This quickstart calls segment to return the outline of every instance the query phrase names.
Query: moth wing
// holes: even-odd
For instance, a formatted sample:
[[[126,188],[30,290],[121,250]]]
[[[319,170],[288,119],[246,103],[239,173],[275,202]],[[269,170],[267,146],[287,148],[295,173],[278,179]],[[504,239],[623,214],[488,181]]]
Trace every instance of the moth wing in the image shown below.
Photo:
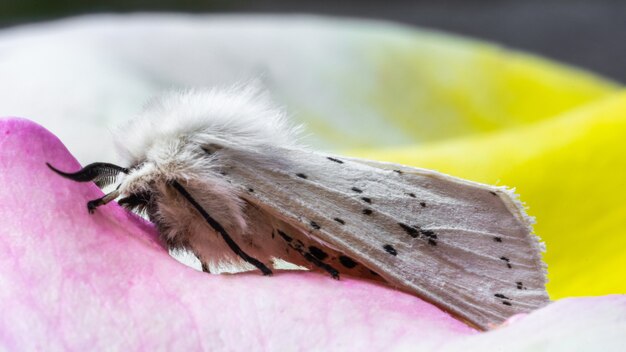
[[[254,184],[255,193],[245,195],[247,201],[290,225],[291,232],[294,227],[319,244],[354,259],[358,264],[376,272],[390,284],[419,296],[483,329],[499,324],[512,315],[529,311],[547,304],[545,266],[541,259],[541,246],[531,227],[531,221],[513,192],[505,188],[479,184],[428,170],[366,160],[331,156],[300,150],[280,150],[280,162],[242,163],[232,166],[233,179],[244,189]],[[351,272],[343,268],[336,268],[341,272]]]

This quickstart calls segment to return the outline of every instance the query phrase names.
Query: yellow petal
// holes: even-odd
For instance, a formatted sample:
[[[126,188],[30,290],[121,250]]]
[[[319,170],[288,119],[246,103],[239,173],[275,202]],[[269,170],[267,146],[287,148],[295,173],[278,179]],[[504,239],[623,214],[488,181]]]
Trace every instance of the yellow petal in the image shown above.
[[[548,244],[545,259],[548,263],[549,279],[548,289],[553,299],[569,296],[594,295],[626,292],[626,186],[626,93],[617,93],[610,97],[549,119],[489,134],[478,135],[439,143],[388,150],[368,151],[353,154],[364,157],[435,169],[443,172],[481,182],[515,187],[537,222],[534,230]]]

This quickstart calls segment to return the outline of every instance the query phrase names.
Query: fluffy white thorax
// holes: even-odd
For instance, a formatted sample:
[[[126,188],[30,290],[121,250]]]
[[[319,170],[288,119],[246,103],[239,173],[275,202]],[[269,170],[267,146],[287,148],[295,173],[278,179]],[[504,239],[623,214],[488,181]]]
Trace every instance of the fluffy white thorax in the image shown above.
[[[289,126],[285,112],[273,104],[267,93],[263,93],[254,85],[240,85],[227,88],[199,89],[171,92],[149,102],[141,114],[119,129],[116,134],[116,143],[122,156],[130,167],[148,159],[156,161],[172,157],[172,153],[179,153],[186,143],[190,142],[201,145],[216,144],[243,151],[254,151],[268,147],[277,146],[288,147],[294,145],[299,129]]]

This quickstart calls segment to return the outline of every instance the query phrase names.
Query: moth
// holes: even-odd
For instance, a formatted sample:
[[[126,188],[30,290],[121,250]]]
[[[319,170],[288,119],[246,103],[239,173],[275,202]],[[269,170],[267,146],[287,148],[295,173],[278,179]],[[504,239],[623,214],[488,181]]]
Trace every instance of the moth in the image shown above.
[[[546,290],[546,270],[541,258],[542,244],[532,231],[532,222],[515,194],[510,189],[471,182],[429,170],[311,151],[299,143],[299,128],[291,126],[283,110],[275,106],[269,97],[252,87],[239,86],[170,93],[149,103],[144,111],[119,130],[116,141],[128,166],[123,167],[107,163],[93,163],[74,173],[63,172],[48,164],[53,171],[69,179],[82,182],[94,181],[100,187],[120,182],[115,190],[86,204],[90,212],[116,198],[125,208],[145,213],[158,229],[162,241],[171,249],[185,249],[196,255],[207,273],[227,266],[258,270],[269,276],[279,259],[338,278],[345,275],[382,282],[427,300],[475,327],[486,329],[501,323],[513,314],[531,311],[550,302]]]

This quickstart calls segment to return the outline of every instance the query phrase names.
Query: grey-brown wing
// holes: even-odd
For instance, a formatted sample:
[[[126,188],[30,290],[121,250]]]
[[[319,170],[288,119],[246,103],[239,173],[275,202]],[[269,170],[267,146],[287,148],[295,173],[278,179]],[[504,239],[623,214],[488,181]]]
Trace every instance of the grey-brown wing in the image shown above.
[[[531,222],[513,193],[505,188],[478,184],[432,171],[358,159],[344,158],[296,150],[283,150],[279,167],[274,163],[233,163],[230,171],[234,183],[241,182],[241,188],[254,187],[255,192],[247,196],[248,201],[302,232],[313,240],[349,257],[378,274],[390,284],[415,294],[484,329],[501,322],[512,315],[541,307],[549,301],[545,288],[545,266],[541,259],[541,247],[537,237],[532,234]]]

